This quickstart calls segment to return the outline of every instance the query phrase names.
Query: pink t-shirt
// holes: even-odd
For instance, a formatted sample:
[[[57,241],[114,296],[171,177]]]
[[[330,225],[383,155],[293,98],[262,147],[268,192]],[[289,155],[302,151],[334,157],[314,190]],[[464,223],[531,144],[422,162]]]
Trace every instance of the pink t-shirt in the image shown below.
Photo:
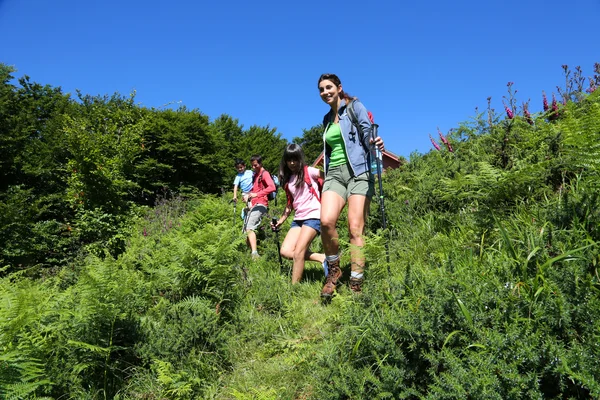
[[[298,176],[296,174],[290,178],[288,188],[293,198],[293,207],[295,211],[294,220],[320,219],[320,204],[319,199],[312,194],[306,183],[301,184],[298,188],[295,186]],[[316,193],[318,193],[318,188],[316,181],[320,175],[320,170],[313,167],[308,167],[308,171],[311,178],[312,185]]]

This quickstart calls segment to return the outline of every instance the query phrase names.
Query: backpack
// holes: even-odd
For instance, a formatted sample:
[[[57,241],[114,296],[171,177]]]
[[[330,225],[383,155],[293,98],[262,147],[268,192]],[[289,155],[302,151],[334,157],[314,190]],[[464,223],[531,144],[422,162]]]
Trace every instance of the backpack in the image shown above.
[[[318,194],[315,190],[312,184],[312,180],[309,174],[308,170],[308,166],[304,165],[304,181],[307,185],[312,195],[317,198],[318,201],[321,202],[321,195],[323,187],[324,180],[320,177],[316,180],[318,190]],[[289,189],[289,183],[286,183],[285,188],[287,199],[287,205],[292,208],[293,201],[293,197]]]
[[[268,200],[275,200],[276,202],[277,193],[280,186],[280,184],[278,176],[273,174],[269,173],[275,185],[276,190],[268,194]]]

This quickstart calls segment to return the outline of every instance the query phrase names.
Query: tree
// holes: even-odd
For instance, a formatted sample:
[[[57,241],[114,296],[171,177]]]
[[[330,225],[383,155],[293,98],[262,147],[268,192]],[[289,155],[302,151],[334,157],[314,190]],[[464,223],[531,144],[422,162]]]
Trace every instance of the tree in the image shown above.
[[[323,129],[322,125],[316,125],[309,129],[303,129],[303,135],[300,137],[295,137],[292,142],[301,145],[304,151],[305,156],[307,164],[312,164],[319,156],[323,150],[323,141],[322,137],[323,133]]]
[[[240,157],[249,161],[250,157],[255,154],[261,155],[263,162],[263,166],[269,171],[273,173],[277,173],[279,169],[279,165],[284,151],[287,144],[287,140],[283,139],[279,133],[276,133],[276,128],[253,126],[243,133],[243,137],[241,141],[242,147],[246,152],[245,157]]]

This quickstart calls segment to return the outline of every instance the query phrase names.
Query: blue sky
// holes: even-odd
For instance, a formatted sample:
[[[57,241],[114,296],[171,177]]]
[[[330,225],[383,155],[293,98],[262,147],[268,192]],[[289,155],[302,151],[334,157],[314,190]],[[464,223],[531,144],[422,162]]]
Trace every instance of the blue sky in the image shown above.
[[[600,61],[597,26],[600,9],[600,0],[464,1],[451,2],[351,1],[201,1],[107,0],[96,2],[67,0],[45,1],[0,0],[0,62],[17,67],[16,78],[26,74],[36,82],[62,87],[66,93],[79,89],[86,94],[128,94],[135,90],[138,104],[156,108],[181,104],[215,118],[224,113],[238,119],[245,128],[255,125],[274,127],[289,140],[321,121],[328,108],[318,97],[317,80],[321,72],[337,73],[346,91],[357,97],[373,112],[388,149],[407,158],[412,151],[424,153],[432,149],[428,134],[436,135],[436,126],[444,132],[475,116],[475,106],[484,111],[489,95],[497,112],[502,112],[502,96],[507,95],[507,82],[513,81],[519,101],[531,100],[530,111],[540,112],[542,90],[550,95],[565,81],[561,65],[581,66],[586,76],[591,75],[594,63]]]

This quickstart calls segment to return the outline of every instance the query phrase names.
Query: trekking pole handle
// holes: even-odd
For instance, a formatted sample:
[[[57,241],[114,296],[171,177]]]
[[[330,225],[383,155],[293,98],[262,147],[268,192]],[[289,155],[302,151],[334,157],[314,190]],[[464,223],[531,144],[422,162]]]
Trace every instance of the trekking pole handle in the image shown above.
[[[379,136],[378,135],[378,124],[374,123],[372,125],[372,137],[373,141]],[[375,146],[376,156],[380,161],[382,161],[382,153],[380,149],[376,146],[374,142],[373,143],[374,148]]]
[[[277,227],[278,219],[275,217],[273,217],[271,221],[272,227],[272,231],[277,232],[280,230]]]

